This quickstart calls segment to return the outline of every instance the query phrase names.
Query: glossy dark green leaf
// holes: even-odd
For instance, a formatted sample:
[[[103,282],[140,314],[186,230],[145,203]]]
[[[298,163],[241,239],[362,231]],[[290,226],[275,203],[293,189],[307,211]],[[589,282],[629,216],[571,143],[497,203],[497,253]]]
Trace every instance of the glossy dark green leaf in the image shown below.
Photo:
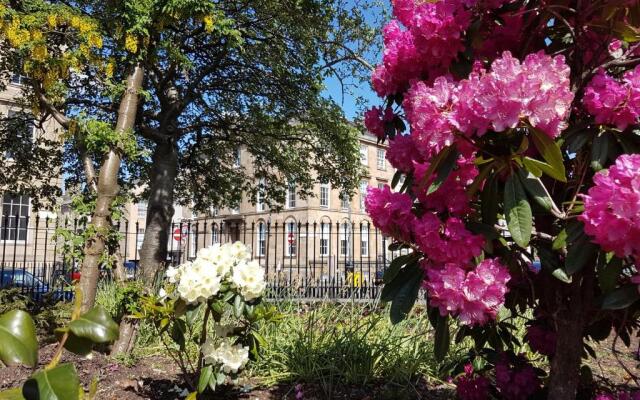
[[[413,252],[409,254],[401,255],[392,260],[390,264],[388,269],[384,272],[383,279],[383,283],[388,283],[392,281],[397,275],[401,268],[409,262],[416,256]]]
[[[598,269],[598,279],[601,290],[605,293],[609,292],[615,289],[619,278],[624,268],[623,262],[620,258],[614,257],[610,262],[604,265]]]
[[[417,264],[418,263],[413,263],[402,268],[397,274],[395,278],[388,283],[384,285],[381,295],[381,300],[387,302],[392,301],[405,284],[405,282],[409,280],[419,274],[422,276],[422,271]]]
[[[631,154],[636,154],[640,153],[640,136],[637,129],[631,133],[620,135],[614,135],[623,149],[624,153]]]
[[[608,157],[610,142],[610,135],[603,133],[603,134],[596,136],[593,140],[591,151],[591,166],[595,171],[599,171],[605,167]]]
[[[390,186],[392,189],[396,187],[398,184],[400,180],[403,175],[403,172],[399,170],[397,170],[394,174],[391,182],[391,186]]]
[[[571,283],[572,281],[571,277],[567,275],[565,271],[560,268],[556,269],[552,271],[552,276],[553,276],[557,279],[565,283]]]
[[[494,166],[493,163],[491,163],[480,166],[480,171],[472,183],[467,190],[468,197],[472,197],[476,194],[483,182],[485,182],[487,178],[492,171]]]
[[[36,329],[33,320],[29,314],[21,310],[12,310],[0,316],[0,359],[4,364],[9,366],[22,364],[31,367],[36,367],[38,360],[38,345],[36,335]]]
[[[555,179],[566,183],[566,173],[561,149],[555,141],[540,130],[533,128],[532,131],[532,136],[533,142],[545,161],[552,168],[549,170],[545,170],[545,168],[539,168],[544,172],[548,174]]]
[[[528,246],[530,239],[533,227],[532,211],[524,189],[519,179],[516,174],[510,175],[505,184],[504,195],[504,203],[505,215],[509,231],[515,243],[524,248]]]
[[[72,364],[62,364],[50,370],[43,370],[36,373],[28,380],[25,383],[22,390],[23,397],[27,400],[74,400],[79,399],[80,387],[80,383],[75,368]]]
[[[181,319],[176,319],[173,323],[170,331],[170,335],[172,339],[179,347],[183,351],[185,347],[185,335],[187,331],[186,322]]]
[[[436,177],[429,187],[427,191],[427,195],[437,191],[446,180],[450,174],[455,168],[458,157],[458,153],[456,149],[452,148],[447,155],[442,161],[438,167]]]
[[[533,200],[545,210],[559,212],[558,209],[541,180],[532,174],[518,168],[518,175],[526,191]]]
[[[567,233],[566,229],[562,229],[564,230],[560,231],[554,240],[552,244],[552,249],[555,250],[559,250],[565,247],[566,246],[567,238]]]
[[[570,153],[577,153],[587,142],[590,136],[589,133],[590,132],[583,131],[577,132],[569,137],[567,140],[567,148]]]
[[[434,349],[434,353],[436,360],[441,361],[445,358],[449,350],[450,344],[450,333],[449,326],[448,317],[439,316],[435,328]]]
[[[590,262],[594,262],[597,256],[598,246],[592,243],[590,238],[583,232],[584,225],[580,222],[571,221],[567,226],[567,253],[564,270],[568,275],[572,275],[580,270]]]
[[[489,226],[494,226],[498,220],[497,216],[499,204],[498,197],[498,181],[495,174],[489,176],[480,195],[481,201],[481,208],[482,222]]]
[[[524,166],[526,170],[535,176],[538,177],[542,176],[543,172],[540,168],[536,163],[537,160],[528,157],[524,157],[522,160]]]
[[[617,310],[626,308],[635,302],[640,299],[640,293],[638,290],[638,285],[632,284],[619,288],[604,295],[602,299],[601,308],[607,310]]]
[[[82,315],[77,319],[69,323],[69,329],[78,337],[88,339],[95,343],[106,343],[114,341],[118,338],[119,332],[119,327],[102,307],[98,306],[93,308],[86,313]]]
[[[537,174],[538,170],[553,178],[557,180],[560,175],[554,169],[552,166],[545,162],[534,159],[526,156],[523,160],[525,166],[529,171],[533,171],[535,176]]]
[[[198,388],[197,386],[198,393],[203,393],[209,384],[209,382],[213,374],[213,369],[211,365],[207,365],[201,370],[198,382]]]
[[[390,309],[390,319],[393,324],[397,324],[406,318],[413,307],[417,298],[418,293],[422,283],[423,277],[423,270],[415,265],[416,268],[411,269],[411,274],[407,276],[400,288],[393,298]]]
[[[67,332],[68,336],[64,344],[64,348],[69,351],[75,354],[85,356],[91,353],[93,349],[94,343],[89,339],[85,338],[81,338],[75,335],[66,328],[58,329],[55,331],[55,335],[58,341],[62,340],[64,333]]]

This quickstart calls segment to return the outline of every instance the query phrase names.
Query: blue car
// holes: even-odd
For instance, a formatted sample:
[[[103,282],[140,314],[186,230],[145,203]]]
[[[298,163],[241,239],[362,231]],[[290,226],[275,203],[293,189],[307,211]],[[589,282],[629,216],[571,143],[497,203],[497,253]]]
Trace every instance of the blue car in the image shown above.
[[[66,291],[61,288],[51,289],[48,284],[39,279],[29,272],[21,269],[6,269],[0,273],[0,289],[5,288],[21,288],[23,293],[27,294],[32,298],[37,301],[43,300],[46,296],[50,296],[54,301],[69,300],[73,299],[73,291]]]

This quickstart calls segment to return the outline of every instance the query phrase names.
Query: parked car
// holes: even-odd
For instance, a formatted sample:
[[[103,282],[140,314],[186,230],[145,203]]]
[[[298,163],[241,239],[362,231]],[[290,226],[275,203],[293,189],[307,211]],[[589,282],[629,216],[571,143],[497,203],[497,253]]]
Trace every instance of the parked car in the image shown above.
[[[29,272],[21,269],[6,268],[0,275],[0,288],[21,288],[24,293],[30,296],[35,300],[39,301],[49,296],[53,301],[70,300],[73,298],[73,290],[67,290],[63,287],[58,287],[52,290],[49,285]]]

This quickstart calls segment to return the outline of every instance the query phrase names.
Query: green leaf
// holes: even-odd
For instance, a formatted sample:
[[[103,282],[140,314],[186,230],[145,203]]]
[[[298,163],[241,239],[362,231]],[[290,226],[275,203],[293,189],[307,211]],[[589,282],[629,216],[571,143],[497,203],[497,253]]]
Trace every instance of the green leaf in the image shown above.
[[[411,264],[407,265],[399,271],[395,277],[388,283],[384,285],[382,291],[381,296],[381,300],[387,302],[392,301],[402,288],[407,280],[418,273],[422,274],[422,271],[415,262]]]
[[[403,174],[403,172],[399,170],[397,170],[394,174],[391,182],[391,186],[389,186],[393,189],[397,186]]]
[[[566,180],[558,179],[559,177],[558,173],[554,170],[552,166],[546,163],[529,157],[524,157],[523,161],[528,170],[538,169],[554,179],[566,182]]]
[[[198,393],[203,393],[204,391],[207,387],[212,376],[213,372],[212,366],[211,365],[207,365],[201,370],[198,382],[198,388],[197,386]]]
[[[590,136],[587,132],[581,131],[582,132],[577,132],[569,137],[567,140],[567,148],[570,153],[577,153],[587,142]]]
[[[70,322],[68,326],[72,333],[79,337],[88,339],[95,343],[106,343],[114,341],[119,337],[119,327],[111,318],[104,308],[99,306],[93,308],[75,320]]]
[[[448,322],[448,316],[443,317],[439,315],[437,321],[435,328],[434,349],[434,353],[436,360],[441,361],[445,358],[449,350],[450,342],[450,334]]]
[[[560,212],[539,178],[521,169],[518,169],[518,175],[527,193],[531,196],[534,201],[547,211],[552,211]]]
[[[409,254],[401,255],[392,260],[390,264],[388,269],[384,272],[383,279],[383,283],[389,283],[395,278],[402,267],[411,261],[412,258],[416,258],[414,252]]]
[[[68,333],[68,337],[64,344],[64,348],[73,353],[79,355],[85,356],[91,353],[93,348],[94,344],[90,339],[85,338],[81,338],[77,336],[70,332],[68,328],[64,328],[55,330],[55,335],[59,342],[61,340],[65,332]]]
[[[3,390],[5,391],[0,391],[0,400],[24,400],[24,397],[22,396],[22,392],[21,388],[11,388],[13,389]]]
[[[524,157],[522,160],[526,170],[535,176],[538,177],[542,176],[542,171],[538,165],[536,163],[537,160],[528,157]]]
[[[458,153],[456,149],[452,148],[445,157],[440,164],[437,169],[437,175],[434,181],[432,182],[427,191],[427,195],[428,195],[438,190],[456,166],[456,162],[458,158]]]
[[[571,283],[572,281],[571,277],[567,275],[565,271],[560,268],[556,269],[552,271],[552,276],[553,276],[557,279],[565,283]]]
[[[548,171],[543,168],[539,168],[544,172],[548,174],[555,179],[566,183],[566,175],[562,153],[561,149],[555,141],[538,129],[532,128],[532,137],[534,144],[546,162],[551,167]]]
[[[421,180],[419,184],[420,187],[424,187],[430,179],[432,174],[438,169],[440,165],[449,155],[453,150],[453,146],[448,146],[442,150],[430,160],[430,164]]]
[[[487,179],[487,181],[481,193],[481,208],[482,222],[487,225],[493,226],[497,223],[498,203],[498,180],[495,173]]]
[[[606,164],[608,157],[610,142],[610,136],[604,132],[603,134],[596,136],[593,140],[591,151],[591,167],[596,171],[603,169]]]
[[[617,310],[626,308],[635,302],[640,299],[640,293],[638,290],[638,285],[632,284],[617,289],[604,295],[602,299],[601,308],[607,310]]]
[[[491,164],[486,164],[480,167],[480,171],[472,183],[469,187],[467,191],[467,196],[471,197],[475,196],[481,185],[486,179],[488,175],[492,172],[493,168],[493,163],[489,163]]]
[[[29,314],[21,310],[12,310],[0,316],[0,360],[5,364],[9,366],[22,364],[31,367],[36,367],[38,360],[38,345],[36,335],[36,329],[33,320]]]
[[[244,307],[244,302],[242,296],[238,294],[238,295],[235,296],[233,305],[234,315],[238,318],[242,315]]]
[[[515,243],[524,248],[529,244],[532,231],[532,213],[525,191],[516,174],[511,174],[507,180],[505,186],[504,201],[505,215],[509,231]]]
[[[172,325],[170,335],[172,339],[179,347],[181,351],[184,351],[185,345],[185,334],[187,331],[186,322],[181,319],[176,319]]]
[[[583,234],[580,238],[573,243],[569,244],[566,257],[564,270],[568,275],[572,275],[582,269],[589,261],[593,261],[595,258],[598,250],[598,246],[592,243],[588,236]]]
[[[598,270],[598,279],[600,287],[604,293],[614,290],[618,282],[618,279],[622,273],[624,267],[623,262],[620,258],[614,257],[610,262]]]
[[[406,318],[414,305],[423,279],[423,270],[415,263],[411,269],[411,274],[403,278],[403,283],[393,299],[390,309],[390,319],[393,324],[397,324]]]
[[[75,369],[72,364],[62,364],[57,367],[50,370],[45,370],[37,372],[28,380],[25,383],[22,390],[22,394],[26,400],[70,400],[79,399],[80,387],[80,383]]]
[[[566,246],[567,238],[567,233],[566,229],[561,230],[554,240],[552,244],[552,249],[555,250],[559,250],[565,247]]]

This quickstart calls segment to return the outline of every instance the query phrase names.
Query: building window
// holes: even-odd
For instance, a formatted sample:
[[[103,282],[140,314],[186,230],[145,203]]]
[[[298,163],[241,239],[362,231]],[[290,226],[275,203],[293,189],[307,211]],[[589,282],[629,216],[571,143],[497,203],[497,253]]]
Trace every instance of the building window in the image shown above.
[[[360,190],[359,188],[360,194],[360,209],[364,211],[365,209],[365,201],[367,193],[368,187],[368,182],[364,180],[360,182]]]
[[[240,167],[241,165],[241,149],[242,148],[238,147],[234,150],[234,167]]]
[[[340,196],[341,202],[341,208],[342,210],[346,210],[350,209],[350,200],[349,196],[344,193],[343,192]]]
[[[329,254],[329,250],[330,236],[329,232],[330,228],[330,224],[328,223],[321,223],[320,249],[320,256],[328,256]]]
[[[2,214],[0,222],[0,240],[4,240],[25,241],[27,238],[27,225],[29,214],[29,208],[30,198],[27,196],[14,195],[10,194],[5,194],[2,198]]]
[[[329,208],[330,204],[330,187],[328,183],[324,183],[320,184],[320,207],[327,208]]]
[[[370,256],[369,255],[369,227],[366,225],[361,225],[360,234],[361,239],[360,242],[361,256],[366,257]]]
[[[365,145],[360,145],[360,160],[362,165],[368,165],[368,147]]]
[[[264,222],[259,222],[258,225],[257,235],[257,239],[256,252],[257,256],[261,257],[265,256],[266,252],[266,227]]]
[[[386,161],[385,157],[386,153],[384,149],[377,148],[377,169],[380,170],[386,170]]]
[[[264,179],[260,179],[258,183],[258,189],[256,195],[256,211],[259,212],[264,212],[266,208],[264,200],[265,195],[264,193],[265,187],[265,183]]]
[[[340,225],[339,233],[340,249],[340,256],[348,256],[350,253],[350,236],[349,227],[346,222]]]
[[[295,221],[290,220],[285,223],[285,230],[286,236],[285,234],[286,246],[285,244],[286,253],[285,255],[289,257],[294,257],[297,253],[297,227]]]
[[[32,117],[27,114],[11,110],[8,113],[6,121],[8,130],[15,133],[12,139],[12,142],[16,142],[16,148],[20,149],[22,145],[26,145],[26,148],[29,148],[34,136],[35,125]],[[11,150],[7,150],[5,153],[5,159],[13,159],[14,155]]]
[[[143,228],[139,228],[137,229],[136,240],[136,249],[139,251],[142,247],[144,239],[145,229]]]
[[[22,75],[18,73],[12,73],[11,78],[11,83],[14,84],[18,85],[22,85],[26,83],[28,78],[24,75]]]
[[[217,224],[214,224],[212,227],[212,244],[216,244],[220,243],[219,228]]]
[[[141,219],[146,219],[147,214],[147,210],[148,206],[147,202],[140,202],[139,204],[138,202],[137,208],[138,218]]]
[[[296,187],[295,182],[291,181],[288,185],[287,189],[286,198],[286,207],[289,208],[295,208],[296,206]]]

